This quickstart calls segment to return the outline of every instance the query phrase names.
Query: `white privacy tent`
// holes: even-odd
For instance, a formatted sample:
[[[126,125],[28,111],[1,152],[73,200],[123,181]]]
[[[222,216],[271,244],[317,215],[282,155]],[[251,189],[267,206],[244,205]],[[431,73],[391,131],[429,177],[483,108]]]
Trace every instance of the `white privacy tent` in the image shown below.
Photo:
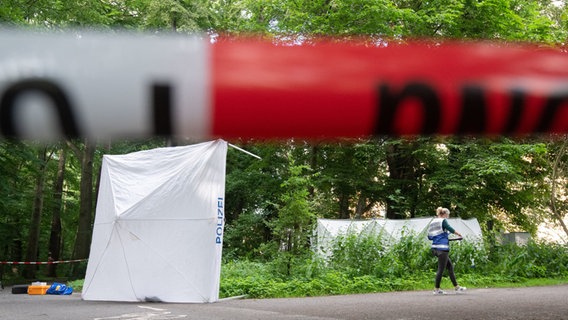
[[[104,155],[103,160],[101,178],[91,249],[82,294],[83,300],[190,302],[194,303],[213,302],[218,300],[224,217],[225,174],[227,142],[220,140],[181,147],[161,148],[124,155]]]
[[[427,241],[427,228],[434,217],[426,217],[401,220],[385,219],[359,220],[335,219],[318,219],[315,231],[316,245],[316,252],[325,257],[329,255],[334,242],[338,237],[348,235],[355,235],[359,236],[368,235],[375,235],[380,236],[385,240],[385,244],[396,242],[405,234],[411,233],[424,236],[425,241]],[[460,218],[448,218],[449,224],[455,229],[462,234],[465,239],[471,241],[482,241],[482,230],[476,218],[472,219],[464,220]]]

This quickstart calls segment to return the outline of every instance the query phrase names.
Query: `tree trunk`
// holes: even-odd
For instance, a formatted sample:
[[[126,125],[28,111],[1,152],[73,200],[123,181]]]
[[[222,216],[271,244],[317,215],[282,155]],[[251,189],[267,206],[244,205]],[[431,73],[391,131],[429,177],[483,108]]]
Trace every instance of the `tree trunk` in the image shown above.
[[[93,163],[95,146],[88,141],[85,141],[85,145],[81,157],[81,171],[80,194],[80,208],[77,231],[74,249],[73,259],[87,259],[89,254],[92,228],[93,189]],[[84,276],[84,266],[82,265],[75,264],[72,273],[73,277],[79,277]]]
[[[310,159],[310,168],[312,171],[312,176],[314,176],[317,174],[318,166],[318,154],[320,149],[318,145],[314,144],[311,148]],[[314,185],[310,184],[308,188],[309,194],[309,198],[313,200],[315,193],[315,189]]]
[[[367,208],[367,199],[364,195],[360,194],[359,197],[355,211],[354,218],[355,219],[361,219],[363,215],[366,211],[365,209]]]
[[[339,197],[339,219],[349,219],[350,217],[349,204],[349,197],[345,194],[340,194]]]
[[[46,159],[46,149],[45,147],[38,150],[38,155],[39,169],[37,173],[32,213],[28,237],[28,244],[26,252],[26,261],[32,262],[37,261],[38,257],[39,244],[40,226],[43,203],[44,178]],[[26,265],[23,274],[24,278],[31,279],[35,278],[35,274],[37,266],[35,265]]]
[[[66,158],[66,150],[64,146],[60,149],[58,167],[54,188],[54,201],[52,209],[51,232],[49,242],[49,256],[48,260],[53,260],[58,261],[61,257],[61,223],[62,201],[64,178]],[[56,277],[56,264],[49,264],[47,270],[48,270],[47,275],[50,277]]]
[[[386,211],[386,215],[388,219],[405,219],[408,213],[412,214],[417,191],[416,180],[416,160],[412,153],[416,147],[412,143],[403,141],[399,144],[392,144],[387,146],[386,151],[387,153],[386,158],[389,172],[390,190],[397,197],[387,197],[386,202],[387,206]]]
[[[563,143],[563,144],[555,160],[553,167],[552,177],[551,196],[549,206],[551,210],[553,215],[558,221],[565,233],[568,235],[568,228],[563,220],[563,216],[557,209],[555,204],[556,196],[556,186],[558,175],[558,171],[560,170],[559,166],[560,160],[563,156],[568,143],[568,140]]]

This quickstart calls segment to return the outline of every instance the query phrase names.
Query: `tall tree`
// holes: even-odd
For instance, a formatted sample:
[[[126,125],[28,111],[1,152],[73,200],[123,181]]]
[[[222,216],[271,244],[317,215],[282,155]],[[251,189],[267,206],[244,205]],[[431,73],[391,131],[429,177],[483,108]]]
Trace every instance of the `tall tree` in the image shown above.
[[[416,141],[400,140],[395,140],[387,144],[386,149],[387,154],[386,159],[388,165],[389,175],[388,181],[390,193],[386,200],[386,217],[390,219],[400,219],[415,217],[415,209],[418,193],[417,172],[419,165],[419,161],[413,152],[417,149]]]
[[[552,165],[550,201],[549,204],[552,215],[568,237],[568,228],[564,221],[567,204],[561,199],[566,199],[565,194],[567,187],[565,182],[568,175],[567,154],[566,149],[568,145],[568,140],[563,136],[564,140],[559,149],[554,156],[554,160]]]
[[[33,206],[33,188],[38,176],[37,169],[37,147],[31,147],[20,142],[12,141],[0,141],[0,196],[3,200],[0,203],[0,242],[2,245],[0,253],[3,257],[13,261],[21,261],[25,259],[25,249],[27,236],[26,231],[29,226],[30,216],[30,210]]]
[[[35,187],[35,191],[33,197],[32,215],[31,216],[28,234],[26,256],[26,261],[30,261],[33,262],[38,260],[39,245],[39,241],[41,225],[40,224],[43,211],[43,206],[44,188],[47,162],[52,155],[47,155],[48,151],[47,147],[43,146],[38,148],[37,155],[38,153],[37,160],[38,169],[36,174]],[[35,270],[37,266],[35,265],[26,265],[24,272],[24,277],[29,278],[35,278]]]
[[[146,1],[139,1],[141,10],[142,20],[142,28],[154,30],[163,30],[177,32],[199,32],[206,31],[211,29],[213,16],[210,10],[211,1],[201,0],[148,0]]]
[[[88,258],[92,231],[93,211],[93,164],[95,152],[95,146],[90,140],[86,140],[81,144],[82,148],[77,147],[74,143],[70,145],[77,158],[79,158],[81,163],[80,201],[80,206],[77,230],[73,254],[73,259],[84,259]],[[73,272],[73,276],[79,276],[83,274],[84,270],[74,265]]]
[[[314,225],[315,215],[311,208],[309,197],[309,178],[304,172],[308,167],[304,165],[296,165],[294,159],[289,155],[287,156],[290,162],[288,178],[281,185],[282,189],[278,213],[278,218],[273,220],[271,224],[275,239],[275,243],[278,247],[279,257],[282,258],[285,266],[285,272],[289,275],[291,271],[292,261],[295,257],[299,257],[309,249],[309,238]]]
[[[64,144],[59,151],[58,158],[58,164],[55,181],[53,188],[53,196],[52,213],[50,234],[49,243],[49,259],[56,261],[60,260],[61,256],[62,229],[61,214],[63,207],[63,192],[65,172],[66,156],[66,149]],[[56,277],[57,275],[56,269],[57,265],[51,263],[48,267],[48,277]]]

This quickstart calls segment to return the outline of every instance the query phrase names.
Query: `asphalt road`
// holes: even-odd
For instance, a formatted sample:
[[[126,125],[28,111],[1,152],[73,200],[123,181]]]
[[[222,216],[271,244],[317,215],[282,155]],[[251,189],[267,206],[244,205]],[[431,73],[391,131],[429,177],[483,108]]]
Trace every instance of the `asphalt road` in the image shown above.
[[[118,302],[94,302],[81,300],[80,294],[75,293],[70,296],[32,296],[24,294],[11,294],[11,289],[7,288],[0,292],[0,319],[112,320],[121,320],[208,319],[231,319],[235,320],[248,319],[314,319],[453,319],[568,319],[568,285],[540,287],[503,289],[471,289],[461,295],[453,293],[443,296],[435,296],[429,291],[421,291],[287,299],[227,299],[211,304],[128,303]]]

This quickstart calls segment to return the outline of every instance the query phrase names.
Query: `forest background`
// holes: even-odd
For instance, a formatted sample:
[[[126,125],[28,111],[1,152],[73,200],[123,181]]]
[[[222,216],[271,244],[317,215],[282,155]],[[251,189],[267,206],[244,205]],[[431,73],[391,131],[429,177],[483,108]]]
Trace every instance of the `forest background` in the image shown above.
[[[404,219],[434,215],[436,206],[450,207],[453,216],[478,219],[486,237],[482,245],[464,242],[454,247],[452,256],[463,285],[481,286],[518,283],[544,283],[568,281],[568,250],[565,239],[568,232],[563,222],[568,204],[565,193],[567,174],[566,135],[543,135],[516,137],[449,136],[379,137],[320,142],[296,140],[276,141],[239,140],[230,142],[262,157],[262,161],[230,148],[227,160],[226,213],[221,296],[247,295],[251,297],[295,296],[431,288],[435,264],[424,239],[410,233],[393,246],[387,246],[379,237],[338,237],[329,261],[314,256],[310,242],[316,218],[360,219],[375,218]],[[537,47],[552,47],[566,53],[568,13],[565,1],[532,0],[239,0],[35,0],[3,0],[0,4],[0,27],[79,32],[92,29],[107,32],[134,30],[161,35],[171,33],[196,34],[213,42],[244,36],[270,41],[277,45],[316,45],[319,38],[341,42],[355,41],[378,47],[427,39],[430,43],[489,40],[500,46],[525,42]],[[35,261],[84,259],[88,257],[102,154],[121,154],[157,147],[189,144],[197,142],[156,138],[151,140],[98,142],[81,140],[44,144],[31,141],[0,140],[0,261]],[[82,263],[43,266],[0,266],[4,282],[26,279],[83,279],[86,266]],[[535,235],[541,222],[558,225],[565,232],[563,243],[529,242],[527,246],[503,245],[495,238],[499,232],[523,230]]]

